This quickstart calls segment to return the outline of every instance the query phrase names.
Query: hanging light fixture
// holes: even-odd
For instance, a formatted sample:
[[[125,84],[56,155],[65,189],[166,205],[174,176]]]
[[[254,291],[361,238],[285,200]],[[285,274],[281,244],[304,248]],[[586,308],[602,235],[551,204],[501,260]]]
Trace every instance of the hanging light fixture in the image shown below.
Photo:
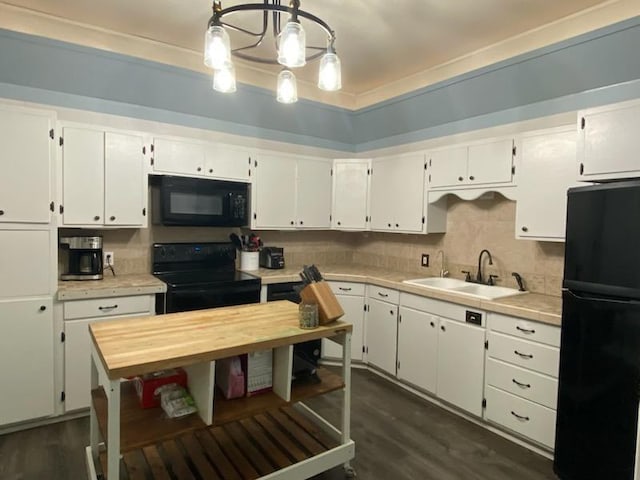
[[[235,71],[231,58],[233,56],[246,60],[264,64],[281,65],[285,68],[278,74],[277,89],[277,101],[283,103],[293,103],[297,101],[296,77],[290,69],[304,67],[307,62],[315,60],[321,57],[318,82],[318,88],[327,91],[335,91],[341,89],[341,64],[334,47],[335,34],[328,24],[314,15],[300,9],[300,0],[291,0],[288,7],[281,4],[281,0],[263,0],[263,3],[251,3],[236,5],[223,9],[220,0],[214,0],[213,5],[213,15],[208,21],[205,39],[204,64],[214,70],[213,88],[217,91],[227,93],[236,91]],[[262,28],[257,32],[225,21],[227,17],[242,12],[262,12]],[[304,19],[309,24],[322,30],[327,36],[327,47],[306,46],[306,33],[299,19]],[[252,50],[264,44],[269,30],[273,34],[274,58],[253,54]],[[229,28],[250,40],[247,45],[231,48],[228,32]],[[288,15],[286,23],[281,27],[284,15]]]

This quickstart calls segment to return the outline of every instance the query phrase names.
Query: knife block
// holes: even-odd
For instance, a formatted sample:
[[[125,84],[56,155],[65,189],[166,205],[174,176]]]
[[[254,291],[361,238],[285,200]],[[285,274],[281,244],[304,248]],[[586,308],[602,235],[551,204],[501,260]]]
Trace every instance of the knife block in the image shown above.
[[[308,303],[316,303],[318,306],[319,323],[322,325],[330,323],[338,319],[344,315],[344,311],[328,284],[325,280],[319,282],[311,283],[301,290],[300,295],[303,302]]]

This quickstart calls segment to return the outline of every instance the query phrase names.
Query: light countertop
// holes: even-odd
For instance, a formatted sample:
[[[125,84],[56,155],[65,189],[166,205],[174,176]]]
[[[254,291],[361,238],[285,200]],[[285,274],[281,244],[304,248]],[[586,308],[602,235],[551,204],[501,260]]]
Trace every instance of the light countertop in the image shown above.
[[[166,292],[166,284],[155,277],[151,274],[129,274],[113,276],[108,272],[105,272],[104,279],[100,280],[76,281],[59,281],[57,296],[58,300],[71,300],[97,298],[103,298],[117,296],[152,294]]]
[[[418,275],[380,268],[355,265],[318,265],[326,280],[364,283],[398,290],[404,292],[459,304],[474,308],[528,319],[558,326],[561,324],[562,299],[558,297],[534,293],[530,293],[493,300],[483,300],[441,290],[405,284],[403,280],[414,278]],[[151,274],[130,274],[113,277],[106,275],[102,281],[60,281],[58,285],[58,300],[71,300],[131,295],[162,293],[166,291],[166,285]],[[261,278],[263,285],[299,281],[299,274],[303,266],[291,266],[284,269],[276,270],[264,269],[248,272]]]

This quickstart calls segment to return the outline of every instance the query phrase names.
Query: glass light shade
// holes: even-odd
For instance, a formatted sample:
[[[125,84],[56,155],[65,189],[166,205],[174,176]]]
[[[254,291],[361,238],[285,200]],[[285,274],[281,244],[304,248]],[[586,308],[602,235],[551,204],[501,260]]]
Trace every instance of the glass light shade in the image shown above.
[[[341,89],[341,63],[337,55],[332,52],[327,52],[321,59],[319,70],[319,74],[318,87],[323,90],[328,91],[336,91]]]
[[[236,91],[236,83],[235,68],[231,62],[226,62],[221,69],[214,70],[213,81],[213,89],[222,93],[231,93]]]
[[[300,24],[292,21],[288,21],[280,34],[280,39],[279,44],[277,61],[282,65],[292,68],[305,66],[306,62],[306,35],[304,30]]]
[[[298,98],[297,93],[297,88],[295,75],[290,70],[283,70],[278,74],[277,85],[277,102],[288,104],[297,102]]]
[[[225,62],[229,62],[231,58],[230,43],[229,35],[224,28],[225,27],[213,25],[205,32],[205,40],[204,63],[207,66],[214,69],[218,69],[223,68]]]

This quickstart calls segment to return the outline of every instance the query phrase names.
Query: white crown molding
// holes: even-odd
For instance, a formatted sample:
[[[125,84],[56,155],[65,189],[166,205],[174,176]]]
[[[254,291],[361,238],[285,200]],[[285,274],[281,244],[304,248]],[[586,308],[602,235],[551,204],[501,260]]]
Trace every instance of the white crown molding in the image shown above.
[[[330,93],[319,90],[314,84],[298,80],[299,97],[352,110],[357,110],[474,70],[624,20],[640,15],[640,2],[636,0],[611,0],[604,3],[518,35],[426,70],[372,90],[357,94],[342,91]],[[146,38],[129,35],[77,22],[0,2],[0,28],[36,35],[154,61],[204,73],[211,73],[203,64],[201,52],[163,43]],[[236,67],[239,82],[275,91],[276,74],[256,67],[246,62],[237,62]]]

